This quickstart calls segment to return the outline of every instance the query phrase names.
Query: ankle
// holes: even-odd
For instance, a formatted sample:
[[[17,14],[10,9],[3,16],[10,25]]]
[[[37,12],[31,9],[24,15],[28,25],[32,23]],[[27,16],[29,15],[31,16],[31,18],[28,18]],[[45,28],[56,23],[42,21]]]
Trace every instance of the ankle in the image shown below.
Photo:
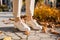
[[[15,23],[16,22],[20,21],[19,17],[16,17],[15,19]]]

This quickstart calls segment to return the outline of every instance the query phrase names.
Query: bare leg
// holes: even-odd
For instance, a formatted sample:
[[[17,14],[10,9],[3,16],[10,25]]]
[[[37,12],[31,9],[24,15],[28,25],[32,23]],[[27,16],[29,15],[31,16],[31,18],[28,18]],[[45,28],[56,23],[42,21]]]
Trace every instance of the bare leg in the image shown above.
[[[13,15],[16,19],[17,16],[18,10],[18,0],[13,0]],[[14,18],[9,18],[9,20],[12,20],[8,22],[7,20],[6,23],[7,24],[9,24],[11,21],[14,21]],[[2,20],[4,21],[6,20]],[[4,23],[5,23],[6,22],[4,22]]]
[[[31,27],[34,29],[41,29],[43,28],[39,25],[38,25],[36,21],[35,22],[32,16],[34,15],[34,8],[35,0],[26,0],[26,11],[27,19],[26,17],[27,22],[26,23]]]
[[[31,16],[35,15],[34,14],[34,8],[35,0],[31,0],[30,4],[30,8]]]
[[[18,0],[12,0],[13,2],[13,14],[14,18],[9,18],[9,20],[14,21],[15,21],[16,16],[17,18],[18,8]]]
[[[22,21],[20,17],[21,10],[22,6],[22,0],[17,1],[19,0],[13,0],[13,14],[15,18],[15,24],[14,22],[15,27],[22,31],[25,31],[27,35],[29,34],[30,30],[31,29],[27,26],[29,25],[27,25],[23,22]]]
[[[18,5],[19,1],[19,0],[13,0],[13,14],[14,18],[10,18],[9,20],[14,21],[19,21],[17,20],[16,20],[18,16],[21,17],[19,16],[21,14],[17,11],[19,10],[21,10],[22,4],[22,0],[20,0],[20,3],[21,5],[19,9],[18,10],[19,5],[18,7],[19,3]],[[22,11],[20,11],[20,12],[21,12]],[[19,15],[18,15],[18,14],[19,14]]]
[[[26,0],[26,10],[27,20],[31,20],[31,16],[30,9],[30,4],[31,0]]]
[[[18,0],[13,0],[13,16],[16,17],[17,17],[18,9]]]

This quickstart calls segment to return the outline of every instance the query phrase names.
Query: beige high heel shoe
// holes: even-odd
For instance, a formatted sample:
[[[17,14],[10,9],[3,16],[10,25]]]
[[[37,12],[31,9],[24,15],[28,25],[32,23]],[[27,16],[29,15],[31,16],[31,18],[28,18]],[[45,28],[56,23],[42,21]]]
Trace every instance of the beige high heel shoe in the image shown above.
[[[42,28],[42,26],[38,24],[36,20],[29,20],[31,21],[26,21],[26,24],[30,26],[30,27],[34,29],[41,30]]]
[[[29,35],[30,31],[30,29],[28,25],[27,25],[21,20],[17,17],[15,20],[14,24],[15,28],[19,29],[20,31],[24,31],[26,35]]]

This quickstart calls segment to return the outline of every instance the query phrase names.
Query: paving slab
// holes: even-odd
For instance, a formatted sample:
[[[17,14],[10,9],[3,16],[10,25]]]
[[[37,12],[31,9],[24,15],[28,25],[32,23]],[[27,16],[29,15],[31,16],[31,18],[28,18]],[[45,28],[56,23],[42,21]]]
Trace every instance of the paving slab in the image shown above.
[[[20,40],[20,36],[19,38],[15,33],[9,32],[5,32],[5,35],[12,37],[12,39],[16,40]]]
[[[33,30],[31,30],[30,33],[30,35],[35,35],[35,31]]]
[[[18,32],[16,34],[22,39],[26,39],[27,37],[27,35],[23,34],[23,31],[22,33]]]
[[[24,39],[20,39],[23,40],[28,40],[26,39],[22,38]]]
[[[11,27],[15,25],[13,24],[5,24],[2,22],[0,22],[0,27]]]
[[[4,13],[0,13],[0,30],[5,32],[2,34],[0,34],[0,39],[4,38],[6,36],[11,36],[12,38],[12,40],[56,40],[57,36],[55,35],[56,36],[49,34],[45,33],[41,33],[41,31],[39,31],[31,30],[30,35],[28,35],[28,36],[24,34],[24,33],[19,31],[15,32],[16,29],[14,29],[14,25],[12,24],[5,24],[1,21],[4,20],[8,20],[8,19],[13,17],[12,12],[11,14],[8,12]],[[56,30],[59,32],[60,32],[60,29]],[[9,14],[8,15],[8,13],[9,13]],[[60,36],[59,35],[59,37],[60,37]]]
[[[40,40],[40,37],[36,36],[30,36],[29,35],[28,40]]]
[[[6,36],[3,32],[1,35],[0,33],[0,39],[2,39]]]
[[[54,40],[56,39],[50,38],[42,38],[39,40]]]
[[[43,33],[39,33],[38,36],[43,38],[46,37],[44,38],[49,38],[51,36],[49,34]]]

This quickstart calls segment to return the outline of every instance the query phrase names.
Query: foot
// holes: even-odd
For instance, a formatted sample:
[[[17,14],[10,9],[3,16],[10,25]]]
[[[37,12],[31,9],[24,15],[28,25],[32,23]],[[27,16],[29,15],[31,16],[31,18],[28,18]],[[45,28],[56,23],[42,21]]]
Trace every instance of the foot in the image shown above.
[[[36,20],[32,20],[35,24],[37,26],[41,29],[42,29],[42,26],[38,24]]]
[[[35,20],[29,20],[31,21],[26,21],[26,24],[30,26],[30,27],[34,29],[39,29],[37,30],[42,29],[42,26],[38,24]]]
[[[19,22],[17,19],[15,23],[14,21],[15,28],[19,29],[21,31],[25,31],[26,33],[26,30],[28,35],[29,33],[27,32],[30,32],[30,27],[23,22],[21,21],[23,20],[19,20]]]

